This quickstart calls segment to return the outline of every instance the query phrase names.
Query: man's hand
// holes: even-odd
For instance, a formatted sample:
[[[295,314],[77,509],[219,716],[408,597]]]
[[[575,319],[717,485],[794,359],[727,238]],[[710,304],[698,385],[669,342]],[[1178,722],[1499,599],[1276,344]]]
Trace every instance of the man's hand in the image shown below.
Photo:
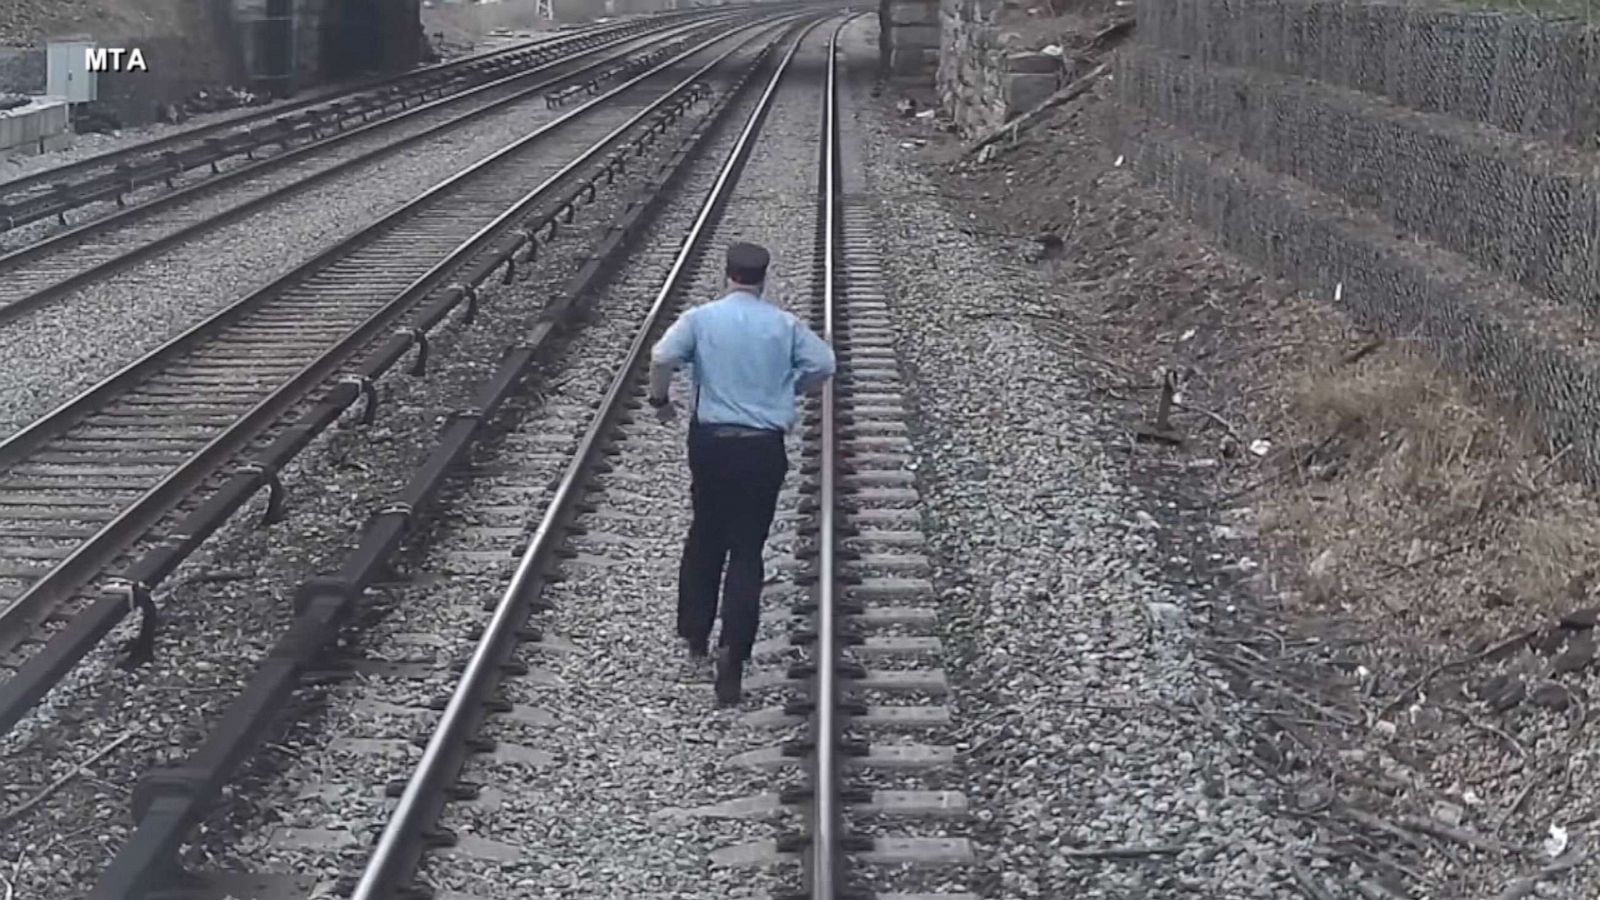
[[[654,408],[655,416],[658,422],[664,425],[672,423],[676,418],[676,406],[670,401]]]

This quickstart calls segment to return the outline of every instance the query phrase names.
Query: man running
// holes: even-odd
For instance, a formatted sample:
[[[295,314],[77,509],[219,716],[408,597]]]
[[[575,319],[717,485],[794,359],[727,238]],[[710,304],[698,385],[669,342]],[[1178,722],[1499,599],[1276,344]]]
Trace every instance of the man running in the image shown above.
[[[762,554],[788,464],[783,440],[797,418],[796,395],[818,389],[836,371],[833,351],[798,318],[761,298],[770,257],[765,248],[740,242],[727,249],[728,292],[720,299],[684,312],[653,349],[648,401],[664,424],[676,415],[667,393],[675,370],[692,363],[693,396],[688,446],[693,517],[680,566],[677,629],[698,669],[705,668],[711,629],[720,604],[722,622],[714,677],[717,701],[724,706],[737,705],[742,695],[742,675],[756,637],[764,573]]]

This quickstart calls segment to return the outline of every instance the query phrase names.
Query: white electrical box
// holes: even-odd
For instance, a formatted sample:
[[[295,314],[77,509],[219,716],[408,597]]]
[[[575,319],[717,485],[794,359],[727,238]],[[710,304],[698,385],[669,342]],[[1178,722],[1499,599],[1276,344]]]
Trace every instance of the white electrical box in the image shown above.
[[[95,42],[87,39],[70,38],[50,41],[47,46],[47,95],[64,99],[71,103],[94,102],[97,98],[97,74],[89,69],[89,51],[96,47]]]

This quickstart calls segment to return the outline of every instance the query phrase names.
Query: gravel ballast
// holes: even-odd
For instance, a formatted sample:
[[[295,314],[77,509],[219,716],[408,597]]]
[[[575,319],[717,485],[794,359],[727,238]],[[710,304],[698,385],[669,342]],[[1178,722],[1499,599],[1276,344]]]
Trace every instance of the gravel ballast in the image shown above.
[[[866,179],[879,204],[892,299],[901,320],[899,352],[918,410],[928,528],[946,601],[944,629],[958,683],[963,734],[986,882],[972,886],[981,896],[1014,898],[1101,897],[1299,897],[1287,878],[1287,862],[1306,857],[1288,825],[1256,809],[1266,792],[1236,747],[1251,743],[1231,722],[1229,697],[1216,689],[1217,674],[1195,659],[1194,605],[1205,598],[1201,587],[1171,584],[1156,536],[1169,514],[1159,499],[1126,482],[1111,447],[1123,442],[1091,402],[1081,362],[1033,330],[1016,312],[1052,287],[1029,268],[984,247],[936,199],[936,190],[872,116],[865,79],[856,78],[854,112],[867,139]],[[875,32],[860,23],[850,28],[849,51],[857,61],[875,58]],[[1130,849],[1131,859],[1071,858],[1067,852],[1108,849]]]

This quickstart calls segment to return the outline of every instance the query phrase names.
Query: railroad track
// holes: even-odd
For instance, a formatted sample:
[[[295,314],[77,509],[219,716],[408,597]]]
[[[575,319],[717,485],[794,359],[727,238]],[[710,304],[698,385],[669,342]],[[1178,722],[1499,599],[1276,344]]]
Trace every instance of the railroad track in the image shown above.
[[[802,831],[779,839],[774,849],[801,851],[803,888],[797,896],[819,900],[886,895],[973,900],[949,874],[975,862],[971,841],[946,832],[966,811],[953,745],[938,743],[950,733],[949,685],[937,662],[943,650],[937,635],[937,592],[931,580],[904,397],[874,220],[838,105],[838,30],[830,42],[824,104],[818,236],[821,277],[812,322],[835,349],[840,369],[807,415],[807,439],[816,449],[815,536],[799,553],[814,564],[814,594],[798,602],[792,644],[806,648],[807,658],[784,675],[807,686],[803,698],[782,708],[784,718],[806,718],[808,735],[801,742],[745,755],[746,765],[805,768],[806,782],[780,799],[804,805]]]
[[[407,605],[373,654],[347,662],[342,734],[323,751],[368,758],[355,772],[384,771],[411,743],[418,699],[440,689],[437,720],[409,777],[388,785],[395,804],[351,895],[357,900],[405,896],[424,884],[488,897],[510,890],[546,895],[727,896],[763,889],[775,896],[972,898],[952,889],[974,853],[967,840],[944,833],[965,810],[951,749],[937,742],[950,726],[936,625],[899,379],[870,212],[843,172],[836,81],[837,28],[827,42],[814,245],[777,248],[815,256],[815,270],[799,277],[814,322],[833,341],[842,365],[836,384],[807,409],[799,482],[785,491],[773,543],[791,550],[795,585],[770,591],[769,606],[793,603],[792,628],[769,616],[747,691],[762,708],[730,715],[710,713],[709,685],[672,685],[660,676],[677,643],[664,635],[671,602],[663,600],[684,523],[661,503],[682,490],[679,434],[640,420],[645,352],[676,309],[721,282],[716,249],[757,226],[744,209],[728,214],[781,84],[806,97],[794,60],[809,30],[796,35],[690,220],[656,233],[688,236],[681,242],[648,240],[608,295],[605,311],[622,319],[599,334],[583,331],[582,368],[518,401],[505,400],[530,357],[508,358],[479,408],[464,412],[403,497],[372,519],[362,547],[337,576],[303,586],[299,633],[279,660],[292,672],[312,666],[327,634],[346,618],[482,424],[509,410],[514,421],[454,487],[458,512],[438,528]],[[261,740],[263,703],[240,703],[199,760],[236,759],[240,734]],[[192,765],[153,780],[144,817],[159,821],[196,792],[181,781]],[[328,815],[339,822],[383,812],[371,790],[338,795]],[[437,659],[431,645],[467,633],[478,637],[469,657]],[[594,745],[545,750],[552,733],[593,728]],[[304,761],[320,786],[339,766],[316,756]],[[631,786],[614,773],[630,766],[654,776]],[[740,867],[798,858],[799,871]],[[497,889],[476,890],[501,867],[512,873]],[[650,573],[621,577],[630,560],[643,558]],[[761,839],[765,818],[794,832]],[[593,839],[620,820],[625,837]],[[708,796],[717,802],[690,810],[674,806]],[[266,675],[257,694],[286,689]],[[587,837],[586,851],[567,848],[573,836]],[[649,883],[623,879],[630,868]]]
[[[649,68],[695,34],[731,19],[725,15],[648,28],[633,27],[621,35],[585,35],[567,43],[552,43],[513,71],[481,83],[474,83],[367,123],[312,140],[48,237],[0,257],[0,324],[33,311],[92,282],[345,174],[359,176],[363,169],[432,138],[531,100],[554,108],[584,98]],[[229,187],[238,190],[237,200],[216,196]]]
[[[451,465],[496,416],[522,377],[550,352],[558,336],[595,336],[616,358],[626,354],[625,323],[611,329],[579,327],[588,315],[584,299],[591,286],[599,284],[647,229],[657,232],[693,223],[693,207],[685,223],[682,210],[666,208],[665,201],[683,191],[703,193],[721,169],[701,163],[701,150],[731,143],[726,126],[754,104],[748,86],[779,40],[775,35],[743,67],[745,72],[649,180],[645,202],[629,206],[629,213],[571,280],[570,290],[548,308],[526,339],[508,349],[498,370],[482,386],[475,405],[447,418],[434,451],[412,479],[401,497],[372,517],[359,546],[336,575],[306,584],[294,623],[189,761],[175,768],[154,770],[143,778],[134,798],[137,828],[105,872],[91,898],[134,900],[159,886],[173,884],[172,858],[189,831],[218,800],[221,789],[250,755],[259,751],[270,729],[288,706],[290,694],[338,627],[351,616],[362,587],[380,575],[405,535],[421,526],[420,515],[447,478]],[[302,896],[314,886],[295,874],[265,872],[245,877],[260,896]],[[175,882],[218,889],[228,882],[190,875]],[[340,813],[348,819],[360,817],[361,810],[349,807]],[[633,301],[648,307],[650,293],[640,292]],[[565,410],[575,415],[587,407]]]
[[[690,12],[586,28],[325,92],[319,92],[298,101],[248,113],[42,171],[0,184],[0,234],[53,218],[65,227],[67,213],[102,204],[126,205],[132,193],[148,188],[171,187],[175,180],[193,173],[219,175],[224,163],[242,157],[250,161],[276,147],[283,150],[298,143],[320,141],[356,122],[364,123],[557,59],[562,55],[594,46],[597,42],[647,31],[662,22],[690,18],[704,13]]]
[[[606,767],[627,764],[600,751],[595,765],[579,755],[540,761],[541,730],[561,729],[560,714],[543,709],[553,696],[599,705],[603,722],[626,716],[613,694],[654,696],[662,687],[648,670],[665,665],[676,643],[636,635],[664,631],[673,558],[682,533],[653,497],[670,494],[661,474],[677,472],[682,451],[675,434],[629,420],[643,397],[642,355],[672,309],[684,301],[692,269],[701,292],[715,291],[720,274],[710,249],[745,235],[751,221],[720,222],[717,198],[707,205],[575,452],[570,434],[544,420],[512,437],[508,457],[534,463],[493,468],[491,493],[508,505],[549,504],[515,566],[483,547],[483,538],[512,532],[520,517],[512,507],[475,509],[480,525],[448,561],[452,577],[509,579],[363,876],[356,898],[382,898],[406,883],[421,836],[467,829],[487,847],[438,859],[426,881],[472,891],[472,873],[520,830],[494,826],[497,818],[463,813],[434,826],[445,796],[532,794],[528,815],[566,819],[614,817],[634,822],[670,812],[697,823],[705,836],[737,834],[704,823],[767,816],[795,825],[795,832],[717,849],[714,862],[763,864],[738,882],[707,880],[700,892],[727,896],[735,887],[788,896],[769,864],[799,855],[798,897],[828,898],[884,894],[971,899],[949,888],[974,855],[968,840],[944,834],[966,805],[954,789],[954,750],[936,742],[950,726],[934,609],[891,331],[870,213],[842,184],[835,58],[837,30],[829,42],[821,148],[814,320],[840,353],[838,382],[810,409],[801,466],[808,483],[785,493],[774,543],[793,548],[804,589],[773,592],[772,600],[793,599],[796,628],[785,640],[770,623],[757,658],[794,664],[755,673],[745,683],[757,700],[779,702],[748,714],[739,728],[697,730],[693,711],[637,742],[763,743],[762,729],[791,738],[736,754],[719,771],[683,758],[657,772],[655,791],[615,784]],[[588,858],[539,886],[568,896],[597,890],[587,873],[605,864]],[[666,579],[614,582],[629,556],[663,557]],[[581,613],[607,593],[653,589],[661,595],[595,615]],[[514,763],[531,759],[531,767],[579,765],[579,774],[531,780]],[[699,779],[721,782],[717,803],[673,811],[672,802],[707,793]],[[678,694],[632,714],[681,716]],[[682,896],[683,887],[664,880],[638,892]],[[535,859],[537,867],[562,868],[559,848]],[[559,630],[564,627],[589,639],[587,655]],[[562,478],[553,481],[548,467],[571,453]],[[603,852],[628,857],[631,848],[600,843]],[[666,858],[651,856],[634,864],[667,867]],[[601,796],[618,805],[592,810],[588,802]],[[731,171],[718,186],[732,193],[738,181]],[[604,658],[645,655],[644,664]],[[586,830],[547,822],[550,832]],[[764,785],[781,789],[727,796]],[[645,791],[644,803],[617,793]],[[582,682],[595,669],[609,677]]]
[[[628,163],[628,139],[652,142],[662,129],[660,114],[678,114],[706,89],[694,80],[738,48],[755,26],[741,25],[706,40],[574,109],[424,193],[417,199],[174,339],[0,445],[0,651],[23,649],[16,673],[0,685],[0,733],[10,728],[135,606],[143,608],[145,628],[132,660],[148,653],[155,617],[152,591],[249,497],[265,486],[276,495],[276,469],[360,397],[372,413],[371,379],[411,350],[426,353],[426,332],[459,306],[470,315],[477,296],[471,285],[499,272],[508,278]],[[278,422],[386,331],[391,337],[373,356],[379,363],[330,389],[317,419],[274,432]],[[235,454],[276,434],[259,467],[242,470],[197,506],[192,499]],[[538,150],[556,132],[584,149],[564,165]],[[475,273],[463,284],[448,284],[461,270]],[[165,521],[165,533],[153,544],[149,531]],[[684,80],[684,67],[698,64],[697,73]],[[18,646],[32,634],[38,647]]]

